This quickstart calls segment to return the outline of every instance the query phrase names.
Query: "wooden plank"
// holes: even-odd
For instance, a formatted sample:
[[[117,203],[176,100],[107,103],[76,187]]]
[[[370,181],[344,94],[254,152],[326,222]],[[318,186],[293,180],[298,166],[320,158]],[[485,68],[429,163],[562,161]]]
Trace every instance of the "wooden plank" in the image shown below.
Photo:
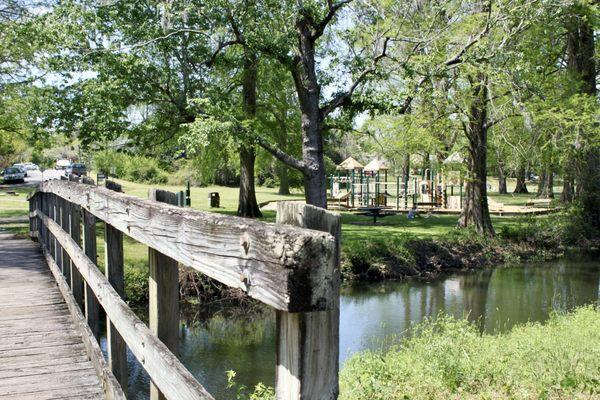
[[[64,298],[70,313],[83,340],[83,344],[96,372],[97,376],[100,377],[106,400],[125,400],[125,393],[105,360],[98,341],[89,327],[80,307],[76,303],[75,299],[70,291],[68,286],[57,265],[47,252],[44,252],[49,267],[57,282],[60,290]],[[79,251],[83,252],[76,242],[72,241]],[[73,262],[74,268],[78,269],[77,263]]]
[[[31,366],[53,365],[68,364],[89,361],[87,355],[81,353],[76,355],[66,354],[60,354],[49,357],[45,354],[30,355],[28,356],[13,357],[9,360],[5,360],[0,366],[0,371],[12,371],[16,368]]]
[[[276,396],[278,400],[336,400],[339,392],[338,376],[339,366],[339,318],[340,262],[339,258],[341,231],[341,219],[339,215],[320,208],[297,202],[278,202],[277,222],[328,232],[336,238],[335,257],[330,260],[332,292],[337,300],[332,310],[306,313],[290,313],[278,310],[276,316],[277,334]]]
[[[149,247],[149,326],[151,330],[169,349],[173,354],[177,354],[179,338],[179,277],[177,261]],[[177,194],[162,190],[152,189],[149,193],[150,200],[170,204],[177,205]],[[164,396],[158,389],[155,384],[151,382],[150,387],[150,400],[165,400]]]
[[[90,400],[99,400],[104,399],[102,391],[95,385],[91,386],[84,386],[57,388],[50,391],[41,391],[29,393],[21,393],[13,395],[7,395],[2,397],[2,400],[83,400],[81,399]]]
[[[41,391],[48,391],[56,388],[60,388],[82,386],[95,386],[97,389],[99,385],[98,378],[92,368],[84,370],[74,371],[68,374],[69,380],[64,379],[65,375],[60,373],[40,375],[33,379],[29,377],[16,377],[3,379],[0,388],[0,397],[18,394],[23,394]]]
[[[124,271],[123,233],[108,223],[105,223],[104,235],[105,245],[105,272],[108,281],[121,298],[125,300]],[[127,388],[128,384],[127,347],[125,342],[107,314],[107,344],[108,362],[113,373],[122,388]],[[118,191],[122,191],[119,184],[106,180],[106,187]]]
[[[95,263],[97,263],[97,250],[96,227],[96,218],[86,210],[83,210],[83,219],[84,247],[86,256]],[[100,327],[99,304],[92,290],[90,289],[88,284],[84,280],[85,308],[85,314],[88,324],[96,339],[100,340]]]
[[[71,208],[69,202],[65,199],[59,197],[60,217],[60,224],[64,231],[70,234],[70,218]],[[68,284],[71,285],[71,262],[65,250],[61,248],[61,262],[60,264],[62,272],[65,277]]]
[[[85,310],[84,295],[84,282],[77,268],[71,263],[70,267],[71,283],[71,288],[76,302],[81,310]],[[77,205],[68,203],[70,214],[70,231],[72,239],[79,245],[81,246],[81,207]]]
[[[17,367],[13,369],[5,371],[0,371],[0,379],[12,378],[29,376],[34,377],[38,375],[43,375],[53,373],[76,371],[84,369],[92,369],[92,363],[88,361],[81,362],[55,365],[32,365],[21,367]]]
[[[86,257],[84,253],[60,227],[60,226],[44,215],[39,215],[43,223],[61,242],[91,288],[113,324],[120,333],[135,356],[142,364],[152,380],[168,399],[182,399],[196,400],[213,398],[169,350],[133,312],[91,260]]]
[[[229,216],[164,205],[100,188],[71,182],[49,181],[41,185],[42,191],[56,194],[84,208],[97,217],[136,240],[229,286],[243,289],[251,296],[277,309],[294,312],[329,309],[333,304],[333,299],[329,260],[333,257],[335,244],[332,236],[326,233]]]
[[[97,259],[96,218],[86,210],[82,210],[83,216],[83,233],[84,249],[86,256],[96,264],[97,264]],[[100,327],[99,304],[93,292],[84,281],[85,309],[85,314],[89,328],[95,336],[96,340],[100,341]],[[94,185],[93,179],[85,177],[82,180],[84,184]]]

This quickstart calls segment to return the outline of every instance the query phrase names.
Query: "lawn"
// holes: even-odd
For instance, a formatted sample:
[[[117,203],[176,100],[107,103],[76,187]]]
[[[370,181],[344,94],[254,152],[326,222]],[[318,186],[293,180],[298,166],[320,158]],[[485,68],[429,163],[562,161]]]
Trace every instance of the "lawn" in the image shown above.
[[[8,189],[0,189],[0,218],[23,216],[27,215],[29,207],[27,200],[27,196],[32,190],[32,188],[11,188],[10,191],[18,193],[15,195],[7,195]]]
[[[370,218],[342,211],[342,230],[344,243],[355,241],[373,240],[387,238],[397,235],[409,234],[421,238],[442,236],[455,228],[459,216],[453,215],[433,215],[429,218],[407,219],[405,215],[394,215],[379,220],[374,227]],[[192,208],[207,211],[231,214],[236,213],[238,198],[238,187],[210,186],[206,187],[191,187]],[[27,215],[28,205],[26,199],[27,193],[32,189],[17,189],[18,196],[0,195],[0,217]],[[154,185],[117,180],[123,187],[125,193],[142,198],[147,198],[149,188],[158,188],[175,192],[186,188],[180,186]],[[124,248],[126,260],[129,265],[136,265],[145,264],[147,260],[147,248],[126,236]],[[298,200],[303,199],[303,195],[300,191],[296,191],[291,195],[287,196],[277,194],[277,188],[256,187],[258,203],[276,200]],[[517,195],[509,194],[507,195],[491,195],[496,201],[514,205],[524,205],[527,200],[535,196],[531,194]],[[523,223],[524,217],[509,217],[491,216],[495,227],[498,231],[504,226],[512,226]],[[217,209],[211,209],[208,204],[208,196],[211,191],[220,193],[221,207]],[[99,264],[103,265],[103,245],[101,224],[98,224],[98,244]],[[275,222],[275,211],[265,210],[263,220],[269,222]],[[509,189],[515,184],[509,180]]]

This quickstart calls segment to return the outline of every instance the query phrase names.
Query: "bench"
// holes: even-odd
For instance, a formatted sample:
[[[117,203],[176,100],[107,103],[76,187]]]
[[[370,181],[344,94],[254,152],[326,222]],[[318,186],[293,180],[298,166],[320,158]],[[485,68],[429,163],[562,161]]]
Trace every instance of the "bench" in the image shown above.
[[[526,202],[526,206],[529,207],[534,207],[539,204],[540,205],[544,205],[547,207],[545,208],[550,208],[551,203],[552,199],[531,199]]]

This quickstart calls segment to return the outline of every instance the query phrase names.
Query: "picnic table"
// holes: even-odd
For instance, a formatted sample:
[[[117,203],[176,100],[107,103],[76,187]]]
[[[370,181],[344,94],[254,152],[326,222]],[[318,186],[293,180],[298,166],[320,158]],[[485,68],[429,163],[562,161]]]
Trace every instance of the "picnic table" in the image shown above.
[[[385,214],[381,213],[383,209],[382,207],[361,207],[357,209],[360,211],[357,215],[368,216],[373,217],[373,223],[376,224],[377,218],[382,218],[387,216],[389,214]]]

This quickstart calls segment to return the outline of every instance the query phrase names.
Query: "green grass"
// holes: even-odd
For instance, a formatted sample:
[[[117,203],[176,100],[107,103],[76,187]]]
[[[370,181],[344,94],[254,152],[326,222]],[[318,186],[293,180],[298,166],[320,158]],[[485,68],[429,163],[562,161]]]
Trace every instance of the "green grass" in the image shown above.
[[[206,211],[212,211],[226,213],[235,213],[237,209],[239,191],[238,187],[212,186],[206,187],[191,187],[191,207],[195,209]],[[122,184],[125,193],[142,198],[148,198],[148,189],[155,188],[167,190],[174,192],[186,189],[182,186],[174,186],[154,184],[135,183],[117,179],[116,182]],[[258,203],[276,200],[299,200],[304,198],[302,192],[296,191],[289,196],[277,194],[277,188],[256,187],[256,194]],[[208,207],[208,196],[210,192],[218,192],[220,195],[220,208],[216,209]]]
[[[413,337],[398,343],[389,350],[382,352],[375,351],[359,353],[346,362],[340,376],[341,400],[456,399],[600,399],[600,309],[587,307],[566,315],[555,315],[545,324],[529,324],[517,327],[507,334],[497,335],[480,334],[475,326],[465,321],[446,317],[417,326]]]
[[[27,200],[27,195],[33,190],[30,188],[14,188],[9,189],[0,189],[0,218],[23,216],[27,216],[29,208]],[[17,196],[7,195],[7,191],[12,191],[17,193]]]

